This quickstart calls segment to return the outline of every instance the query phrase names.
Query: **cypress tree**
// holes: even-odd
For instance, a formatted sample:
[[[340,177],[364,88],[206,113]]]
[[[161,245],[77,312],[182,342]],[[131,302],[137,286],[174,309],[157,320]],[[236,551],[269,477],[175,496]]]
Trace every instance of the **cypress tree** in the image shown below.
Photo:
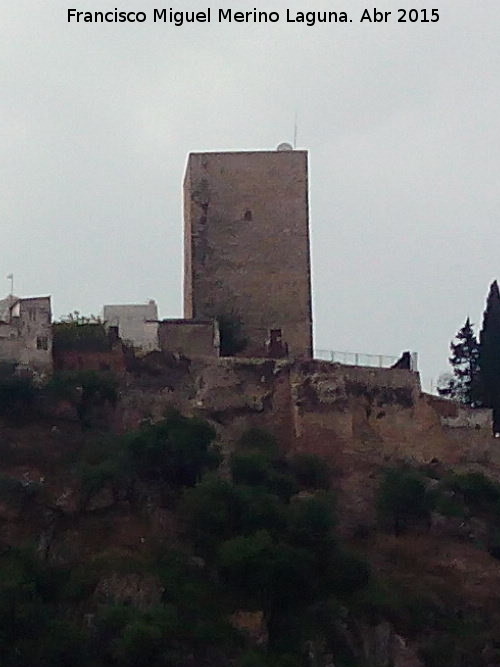
[[[500,292],[496,279],[491,285],[487,299],[480,336],[480,354],[479,361],[485,405],[493,409],[494,432],[500,431]]]
[[[477,406],[481,404],[481,396],[479,358],[479,345],[471,323],[469,316],[464,325],[458,332],[455,338],[457,342],[452,341],[450,345],[451,354],[449,361],[453,369],[453,376],[444,387],[439,387],[438,390],[441,395],[457,400],[466,405]]]

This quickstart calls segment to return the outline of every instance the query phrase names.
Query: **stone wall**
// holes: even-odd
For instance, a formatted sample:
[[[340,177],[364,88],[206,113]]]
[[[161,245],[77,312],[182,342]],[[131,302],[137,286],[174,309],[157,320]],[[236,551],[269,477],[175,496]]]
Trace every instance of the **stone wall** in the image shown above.
[[[217,430],[219,442],[225,452],[230,452],[241,435],[252,426],[274,433],[283,449],[291,453],[306,452],[324,457],[333,472],[335,489],[346,518],[340,521],[345,531],[356,530],[356,526],[368,525],[375,520],[374,498],[381,469],[399,462],[410,462],[416,465],[439,461],[445,465],[482,465],[488,462],[496,442],[488,430],[471,427],[453,428],[443,425],[441,417],[421,389],[418,373],[407,370],[344,366],[328,362],[222,358],[214,360],[200,358],[182,366],[165,368],[163,377],[156,376],[154,391],[133,382],[121,402],[119,420],[123,429],[135,427],[144,419],[161,419],[169,405],[186,414],[201,416],[211,421]]]
[[[248,345],[243,356],[267,357],[266,341],[270,338],[270,330],[281,330],[283,343],[287,343],[290,357],[312,357],[312,330],[308,216],[308,190],[307,153],[303,151],[257,152],[190,154],[188,161],[184,189],[185,245],[184,313],[186,318],[212,318],[223,315],[240,317]]]
[[[439,414],[443,425],[450,428],[472,428],[477,430],[486,429],[491,433],[492,427],[492,410],[488,408],[473,408],[469,406],[463,405],[455,401],[448,400],[432,395],[427,395],[427,399],[432,406]]]
[[[494,458],[497,458],[496,448],[493,444],[499,442],[492,439],[492,427],[493,423],[492,410],[484,408],[472,408],[447,399],[431,395],[425,395],[425,399],[439,415],[440,421],[447,438],[455,443],[455,449],[458,454],[460,462],[476,461],[487,463]]]
[[[160,349],[165,352],[181,355],[191,359],[199,357],[218,357],[220,343],[218,326],[216,320],[195,320],[173,319],[160,321],[158,325],[158,336]]]
[[[116,373],[124,373],[126,369],[126,359],[121,345],[109,351],[62,350],[58,351],[54,353],[54,369],[58,371],[78,371],[82,370],[99,371],[112,371]]]
[[[155,385],[155,404],[159,413],[171,404],[188,413],[199,414],[221,425],[221,435],[228,445],[252,425],[274,432],[284,447],[298,451],[308,451],[324,456],[335,465],[349,466],[351,461],[375,463],[391,457],[426,462],[436,458],[451,464],[460,461],[462,455],[437,412],[421,390],[418,374],[408,370],[354,367],[317,361],[261,360],[225,358],[215,360],[195,359],[179,376],[174,369],[166,369],[163,380],[166,390],[159,394]],[[468,434],[474,437],[476,428],[467,428]],[[148,405],[146,396],[141,404]],[[140,418],[134,410],[134,418]]]

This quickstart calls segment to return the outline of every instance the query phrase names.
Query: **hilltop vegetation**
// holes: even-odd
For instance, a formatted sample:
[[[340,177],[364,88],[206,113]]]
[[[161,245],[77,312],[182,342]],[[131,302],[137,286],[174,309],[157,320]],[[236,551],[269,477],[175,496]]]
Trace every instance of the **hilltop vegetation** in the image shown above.
[[[67,665],[301,664],[302,650],[321,607],[347,598],[369,582],[369,567],[338,544],[334,531],[334,503],[323,468],[314,457],[300,456],[284,459],[270,435],[253,430],[244,435],[230,461],[231,478],[225,479],[216,474],[222,458],[214,445],[215,432],[208,423],[173,413],[160,423],[148,424],[134,432],[95,441],[88,439],[70,466],[81,495],[75,518],[86,513],[103,489],[110,490],[114,499],[132,505],[140,514],[153,496],[174,514],[179,525],[175,541],[158,534],[150,551],[138,557],[113,553],[113,545],[93,557],[62,564],[50,558],[42,559],[34,543],[4,550],[0,557],[2,575],[0,655],[2,665]],[[152,577],[159,593],[155,602],[142,609],[131,604],[103,603],[95,599],[100,580],[113,573]],[[241,609],[259,612],[266,627],[266,650],[247,651],[245,637],[230,624],[231,615]],[[24,485],[5,475],[0,481],[1,502],[17,508],[42,501],[46,488],[31,482]],[[85,627],[82,611],[93,618]]]
[[[42,389],[26,379],[0,378],[0,458],[0,662],[1,666],[162,667],[226,666],[239,667],[382,667],[406,665],[483,667],[500,663],[496,643],[500,622],[498,591],[500,583],[499,555],[500,485],[480,473],[394,463],[372,472],[375,476],[377,523],[342,538],[337,526],[343,507],[338,501],[337,472],[319,457],[304,453],[284,453],[280,443],[267,432],[252,427],[222,452],[213,424],[172,411],[155,423],[149,420],[133,431],[117,435],[95,418],[101,408],[116,404],[120,390],[112,375],[104,373],[72,373],[57,375]],[[59,399],[75,408],[78,422],[47,422],[39,406]],[[463,563],[464,572],[481,571],[481,581],[469,586],[447,563],[444,554]]]

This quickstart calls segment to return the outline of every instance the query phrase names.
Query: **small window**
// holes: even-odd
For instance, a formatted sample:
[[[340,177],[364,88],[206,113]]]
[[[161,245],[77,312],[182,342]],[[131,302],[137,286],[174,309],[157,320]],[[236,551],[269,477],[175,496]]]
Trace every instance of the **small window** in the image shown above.
[[[40,350],[48,350],[48,338],[44,336],[40,336],[38,337],[37,338],[37,349]]]
[[[244,220],[247,221],[252,221],[252,211],[247,209],[244,214]]]

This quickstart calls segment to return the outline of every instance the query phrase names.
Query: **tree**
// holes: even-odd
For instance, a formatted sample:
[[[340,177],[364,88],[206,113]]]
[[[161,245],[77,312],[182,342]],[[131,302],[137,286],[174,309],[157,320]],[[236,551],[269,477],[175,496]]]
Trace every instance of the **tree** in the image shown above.
[[[124,437],[126,448],[130,455],[133,470],[144,480],[157,480],[165,482],[175,488],[183,486],[193,487],[200,480],[204,471],[217,468],[220,462],[218,450],[213,445],[216,434],[212,426],[202,419],[185,417],[173,410],[166,419],[155,424],[146,425],[136,431],[128,433]]]
[[[87,316],[83,316],[78,311],[74,311],[53,324],[52,328],[53,334],[53,345],[55,352],[67,350],[92,351],[109,351],[111,348],[111,340],[102,321],[93,315]]]
[[[290,466],[301,488],[306,489],[328,489],[330,485],[331,473],[330,469],[326,461],[315,455],[306,453],[298,453],[290,459]]]
[[[453,375],[443,386],[437,387],[440,395],[454,399],[466,405],[475,406],[481,404],[480,373],[479,362],[480,354],[479,345],[471,323],[468,316],[464,325],[458,332],[455,338],[456,342],[450,342],[451,355],[449,361],[453,369]]]
[[[493,409],[493,425],[495,433],[500,430],[500,292],[496,279],[491,285],[487,299],[480,336],[480,347],[479,364],[485,405]]]
[[[208,477],[196,486],[185,491],[180,510],[180,514],[183,519],[186,534],[201,556],[206,559],[211,559],[222,542],[229,539],[240,530],[241,522],[241,517],[243,505],[240,490],[228,481],[223,479]]]
[[[311,585],[317,575],[311,553],[305,549],[282,542],[275,542],[267,530],[261,530],[251,535],[245,536],[239,535],[223,543],[219,548],[217,565],[220,578],[239,604],[246,604],[263,609],[267,618],[293,606],[301,607],[312,599],[317,589],[322,587]]]
[[[118,399],[118,380],[112,373],[104,371],[80,370],[82,371],[62,371],[54,374],[47,386],[48,391],[53,397],[68,401],[75,407],[82,429],[91,428],[93,421],[92,417],[95,410],[108,404],[114,407]]]

